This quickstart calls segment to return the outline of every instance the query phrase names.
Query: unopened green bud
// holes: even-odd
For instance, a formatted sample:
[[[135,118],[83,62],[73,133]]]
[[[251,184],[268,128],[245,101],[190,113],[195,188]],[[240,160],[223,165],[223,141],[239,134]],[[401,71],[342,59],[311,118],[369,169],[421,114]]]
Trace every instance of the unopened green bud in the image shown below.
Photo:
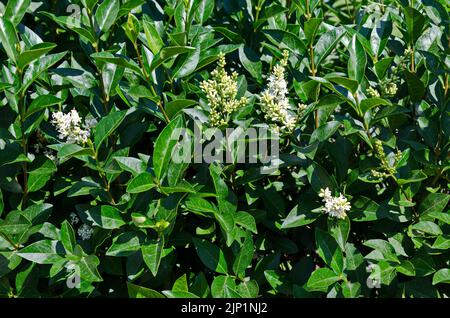
[[[170,223],[168,221],[164,220],[161,220],[156,223],[156,229],[158,232],[162,232],[163,231],[167,228],[169,227]]]
[[[374,88],[370,87],[367,90],[367,92],[368,96],[373,98],[374,97],[380,97],[380,96],[379,92]]]

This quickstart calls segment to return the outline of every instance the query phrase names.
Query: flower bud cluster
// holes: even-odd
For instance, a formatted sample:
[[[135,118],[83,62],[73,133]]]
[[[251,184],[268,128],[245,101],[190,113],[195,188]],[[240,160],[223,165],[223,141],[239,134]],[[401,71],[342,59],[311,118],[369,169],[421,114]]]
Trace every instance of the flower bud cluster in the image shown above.
[[[371,173],[374,177],[379,178],[386,178],[396,173],[396,169],[395,167],[402,157],[403,153],[399,150],[395,153],[394,164],[393,166],[390,165],[386,154],[383,147],[381,140],[376,140],[374,145],[375,151],[375,156],[379,159],[381,163],[380,167],[382,171],[372,170],[371,169]]]
[[[203,81],[200,85],[201,88],[206,95],[210,109],[209,119],[212,126],[219,127],[217,126],[226,125],[229,121],[230,115],[237,110],[245,105],[248,101],[246,97],[235,99],[238,91],[237,80],[238,73],[234,72],[230,75],[225,71],[225,56],[222,52],[219,56],[219,61],[216,69],[211,72],[211,79]]]
[[[281,133],[288,133],[293,131],[297,122],[297,117],[291,112],[288,97],[288,93],[287,82],[285,78],[285,73],[289,55],[287,49],[283,53],[283,58],[278,65],[276,65],[268,79],[267,88],[262,93],[260,97],[261,105],[261,109],[272,130]]]
[[[377,89],[373,88],[374,87],[371,87],[367,88],[367,95],[372,98],[376,97],[380,97],[380,95]]]
[[[392,97],[395,96],[398,90],[397,84],[393,82],[389,82],[382,86],[382,91],[384,96],[388,97]]]

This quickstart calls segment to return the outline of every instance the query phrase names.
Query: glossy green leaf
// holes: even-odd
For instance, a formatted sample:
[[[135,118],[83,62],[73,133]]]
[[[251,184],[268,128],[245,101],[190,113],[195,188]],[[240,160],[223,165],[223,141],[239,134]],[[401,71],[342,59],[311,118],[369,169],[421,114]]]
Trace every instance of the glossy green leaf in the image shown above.
[[[321,23],[322,23],[322,19],[320,18],[311,18],[305,22],[304,29],[305,35],[308,42],[308,44],[313,43],[315,39],[317,32]]]
[[[433,285],[435,285],[441,283],[450,283],[450,269],[446,268],[445,268],[438,270],[433,276]]]
[[[335,134],[333,133],[335,133],[339,128],[341,124],[339,121],[331,121],[319,127],[315,130],[311,136],[310,143],[311,144],[317,141],[321,142],[325,141]]]
[[[382,106],[390,106],[391,104],[389,101],[381,98],[373,97],[375,98],[368,98],[361,101],[360,106],[361,111],[364,113],[371,109],[375,107]]]
[[[328,231],[331,236],[333,236],[338,244],[342,251],[345,251],[345,245],[347,241],[350,231],[351,223],[350,225],[350,220],[347,216],[343,219],[333,219],[329,218],[328,221]]]
[[[209,241],[197,239],[193,239],[194,244],[198,255],[205,266],[214,271],[220,273],[227,274],[228,270],[228,266],[223,251],[215,245],[209,242]]]
[[[58,241],[46,240],[42,240],[31,244],[20,250],[17,255],[25,259],[35,263],[42,264],[51,264],[58,261],[62,258],[61,254],[61,250],[62,246],[57,246],[60,244]]]
[[[32,163],[27,182],[29,192],[34,192],[39,190],[43,188],[50,179],[54,173],[57,169],[55,163],[47,157],[42,157],[37,159]]]
[[[178,64],[174,67],[173,72],[173,78],[179,79],[191,75],[196,69],[198,65],[200,57],[200,49],[198,46],[195,50],[186,54],[179,60]]]
[[[54,49],[57,45],[53,43],[44,42],[35,45],[30,48],[30,49],[25,51],[18,56],[18,59],[17,64],[19,68],[23,70],[29,64],[43,55],[49,52]]]
[[[141,233],[137,232],[125,232],[113,238],[111,246],[107,249],[106,255],[111,256],[128,256],[133,254],[140,250],[142,245],[142,237]]]
[[[406,79],[407,84],[409,93],[411,97],[412,101],[416,102],[420,100],[423,96],[425,92],[425,87],[421,80],[417,77],[417,75],[411,72],[405,70],[404,72]]]
[[[255,298],[258,296],[259,292],[259,288],[258,283],[254,280],[248,280],[250,281],[245,281],[240,283],[238,286],[237,290],[238,294],[242,296],[242,298]]]
[[[412,231],[416,231],[427,234],[435,236],[442,234],[442,232],[438,225],[432,222],[428,221],[422,221],[420,222],[412,225],[411,228]]]
[[[315,65],[320,65],[323,60],[334,50],[336,46],[345,34],[344,28],[340,27],[336,27],[320,36],[317,42],[314,46],[314,59]]]
[[[166,112],[169,118],[169,119],[173,119],[180,111],[187,107],[197,104],[197,101],[186,99],[177,99],[167,103],[165,107]]]
[[[72,227],[68,221],[64,221],[61,226],[61,242],[64,247],[66,251],[66,253],[73,253],[76,244],[75,233]]]
[[[200,24],[202,24],[206,22],[213,12],[213,11],[215,7],[215,1],[213,0],[195,0],[199,2],[199,4],[195,13],[196,19]]]
[[[191,52],[197,50],[193,47],[185,46],[173,46],[171,47],[165,47],[161,49],[158,54],[156,54],[150,66],[149,65],[149,70],[152,71],[169,59],[180,54]]]
[[[156,28],[155,24],[147,19],[143,19],[143,27],[145,34],[147,42],[147,46],[149,47],[153,54],[157,54],[163,47],[164,43],[159,34],[157,29]]]
[[[253,258],[254,245],[251,236],[247,236],[244,241],[238,254],[237,254],[233,264],[233,272],[239,277],[245,277],[245,271],[246,269],[250,264]]]
[[[17,55],[16,47],[18,40],[16,32],[13,24],[8,20],[1,16],[0,21],[0,41],[4,50],[10,59],[14,62],[16,62]]]
[[[336,241],[331,235],[317,228],[315,232],[316,240],[316,245],[318,254],[326,264],[332,268],[337,274],[342,273],[344,266],[344,261],[343,254]]]
[[[348,74],[350,78],[355,80],[360,84],[365,74],[365,69],[367,61],[366,54],[362,45],[358,39],[355,34],[352,38],[348,47],[349,53],[348,70]]]
[[[419,207],[419,212],[422,216],[423,215],[429,214],[435,212],[443,212],[445,208],[450,200],[450,196],[449,194],[441,193],[429,193],[424,199],[421,203]]]
[[[252,56],[250,52],[246,53],[246,48],[243,46],[239,48],[239,58],[241,62],[244,67],[251,75],[257,82],[261,83],[262,81],[262,62],[258,60],[250,59],[249,56]],[[256,55],[253,52],[253,56]]]
[[[389,19],[385,20],[381,20],[378,22],[376,27],[372,30],[370,39],[370,43],[373,54],[377,57],[381,55],[383,51],[386,46],[390,36],[392,32],[393,26],[391,21]]]
[[[128,294],[130,298],[166,298],[162,294],[152,289],[140,286],[127,282],[127,284]]]
[[[164,248],[164,240],[162,236],[159,240],[151,240],[144,243],[141,248],[143,258],[145,263],[148,267],[153,275],[156,276],[158,272],[158,269],[160,265],[162,256],[162,252]]]
[[[104,0],[98,7],[95,14],[95,18],[97,22],[99,27],[103,32],[107,32],[111,27],[114,23],[116,19],[119,12],[120,6],[120,2],[113,0]]]
[[[411,7],[405,7],[404,10],[405,20],[406,26],[408,33],[408,42],[412,44],[414,44],[418,37],[421,35],[425,20],[424,16],[418,11],[415,9]]]
[[[7,2],[7,5],[4,12],[4,16],[9,19],[14,26],[15,26],[21,22],[27,10],[30,6],[31,2],[31,0],[11,0]]]
[[[87,217],[88,215],[88,220],[92,221],[94,225],[98,226],[105,229],[116,229],[120,227],[125,224],[121,212],[116,208],[111,206],[105,205],[97,206],[90,209],[86,211]]]
[[[304,43],[294,34],[290,32],[281,30],[271,29],[264,29],[263,32],[269,40],[275,45],[283,49],[287,49],[291,51],[296,54],[302,54],[306,51],[306,47]]]
[[[240,225],[246,229],[256,234],[258,233],[256,224],[255,219],[253,216],[246,212],[240,211],[241,212],[237,212],[234,216],[234,220],[236,224]]]
[[[158,137],[155,144],[153,156],[153,168],[157,179],[161,179],[166,172],[170,161],[171,161],[172,150],[178,140],[180,133],[180,129],[183,125],[183,118],[180,116],[178,116],[166,126]]]
[[[96,126],[95,130],[94,141],[97,150],[101,145],[108,137],[110,135],[118,128],[127,115],[127,111],[118,111],[120,112],[115,112],[101,119]]]
[[[225,276],[221,275],[216,277],[213,281],[211,285],[211,293],[213,298],[235,298],[239,297],[239,296],[236,291],[236,284],[233,278],[229,276]]]
[[[143,172],[141,173],[131,180],[127,187],[127,192],[130,193],[139,193],[148,191],[157,186],[153,177],[150,173],[146,172]]]
[[[59,53],[53,54],[43,56],[31,63],[27,69],[23,77],[23,82],[21,87],[20,92],[24,92],[42,73],[60,61],[66,54],[66,52]]]
[[[334,272],[327,268],[320,268],[316,270],[315,270],[310,277],[306,285],[308,290],[315,291],[327,291],[328,287],[341,279]]]
[[[54,105],[56,105],[60,104],[63,100],[53,95],[41,95],[32,101],[26,112],[25,117],[26,118],[39,111]]]

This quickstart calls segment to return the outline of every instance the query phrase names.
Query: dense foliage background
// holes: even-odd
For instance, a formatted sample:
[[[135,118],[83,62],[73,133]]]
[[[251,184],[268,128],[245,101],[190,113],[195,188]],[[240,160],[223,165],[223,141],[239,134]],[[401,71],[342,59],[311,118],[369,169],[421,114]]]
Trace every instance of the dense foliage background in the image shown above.
[[[259,297],[449,297],[450,270],[449,149],[450,142],[449,65],[449,3],[444,0],[355,1],[351,0],[228,0],[98,0],[49,1],[12,0],[0,2],[0,112],[0,295],[6,297]],[[200,84],[210,77],[220,53],[225,53],[226,70],[237,72],[238,97],[246,97],[245,102],[222,127],[250,127],[266,123],[259,98],[274,67],[282,61],[284,49],[289,53],[286,69],[290,103],[298,118],[294,131],[282,135],[282,166],[269,176],[260,172],[260,164],[175,164],[168,155],[175,144],[168,139],[176,127],[193,127],[193,114],[208,126],[210,107]],[[72,141],[64,139],[51,120],[59,110],[68,115],[75,108],[90,138]],[[320,190],[328,187],[334,196],[344,195],[352,206],[343,219],[334,218],[324,213]]]

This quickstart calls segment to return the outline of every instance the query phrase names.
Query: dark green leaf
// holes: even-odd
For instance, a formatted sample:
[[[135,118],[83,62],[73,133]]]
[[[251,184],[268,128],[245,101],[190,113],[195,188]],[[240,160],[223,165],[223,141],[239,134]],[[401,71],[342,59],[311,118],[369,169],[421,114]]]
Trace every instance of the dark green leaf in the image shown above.
[[[204,240],[196,239],[194,237],[193,241],[198,255],[204,264],[210,269],[216,272],[220,273],[227,274],[228,270],[228,266],[226,261],[225,256],[220,248],[213,244],[208,241]]]
[[[31,244],[27,246],[19,251],[17,255],[32,262],[40,264],[51,264],[56,262],[62,259],[58,246],[59,242],[50,240],[42,240]]]
[[[356,36],[355,34],[352,38],[348,47],[349,53],[348,70],[348,74],[350,78],[356,80],[359,84],[364,77],[366,64],[367,62],[366,54],[363,47]]]
[[[111,206],[103,205],[101,206],[97,206],[90,209],[86,211],[87,217],[88,215],[88,220],[92,221],[95,225],[105,229],[116,229],[120,227],[125,224],[122,217],[121,212],[116,208]]]
[[[327,233],[317,228],[315,232],[316,242],[316,246],[318,251],[318,255],[322,258],[325,263],[332,268],[335,272],[339,274],[343,272],[344,263],[343,254],[337,243],[335,239]]]
[[[129,193],[139,193],[148,191],[156,186],[154,179],[150,173],[146,172],[141,173],[131,180],[127,187],[126,191]]]
[[[152,289],[132,284],[132,283],[127,282],[128,296],[131,298],[166,298],[162,294]]]
[[[16,46],[18,42],[17,35],[13,25],[10,21],[5,19],[4,17],[0,17],[0,41],[9,58],[15,63],[17,55]]]
[[[95,14],[95,18],[101,30],[106,33],[114,23],[116,19],[119,12],[120,6],[120,2],[113,0],[104,0],[97,9]]]
[[[331,285],[338,281],[339,281],[339,276],[337,276],[334,272],[327,268],[318,268],[320,269],[315,270],[310,277],[306,285],[307,289],[311,291],[319,291],[326,292]]]
[[[17,63],[18,67],[22,70],[24,70],[27,65],[53,49],[57,46],[57,45],[53,43],[44,42],[35,45],[29,49],[25,51],[19,55]]]
[[[61,226],[61,242],[64,247],[66,251],[66,253],[73,253],[76,244],[75,233],[72,227],[68,221],[64,221]]]
[[[145,263],[148,267],[153,275],[156,276],[161,262],[163,247],[164,249],[164,239],[162,236],[160,239],[147,241],[141,248],[143,258]]]
[[[173,120],[166,126],[158,137],[155,144],[153,156],[153,168],[157,179],[160,180],[164,175],[167,171],[167,168],[171,159],[172,151],[177,142],[180,135],[180,129],[183,125],[183,119],[180,115]]]
[[[101,145],[108,137],[108,136],[112,134],[114,130],[116,130],[122,122],[127,114],[127,111],[118,111],[120,112],[115,112],[107,116],[102,118],[96,126],[95,131],[94,140],[97,150]]]

